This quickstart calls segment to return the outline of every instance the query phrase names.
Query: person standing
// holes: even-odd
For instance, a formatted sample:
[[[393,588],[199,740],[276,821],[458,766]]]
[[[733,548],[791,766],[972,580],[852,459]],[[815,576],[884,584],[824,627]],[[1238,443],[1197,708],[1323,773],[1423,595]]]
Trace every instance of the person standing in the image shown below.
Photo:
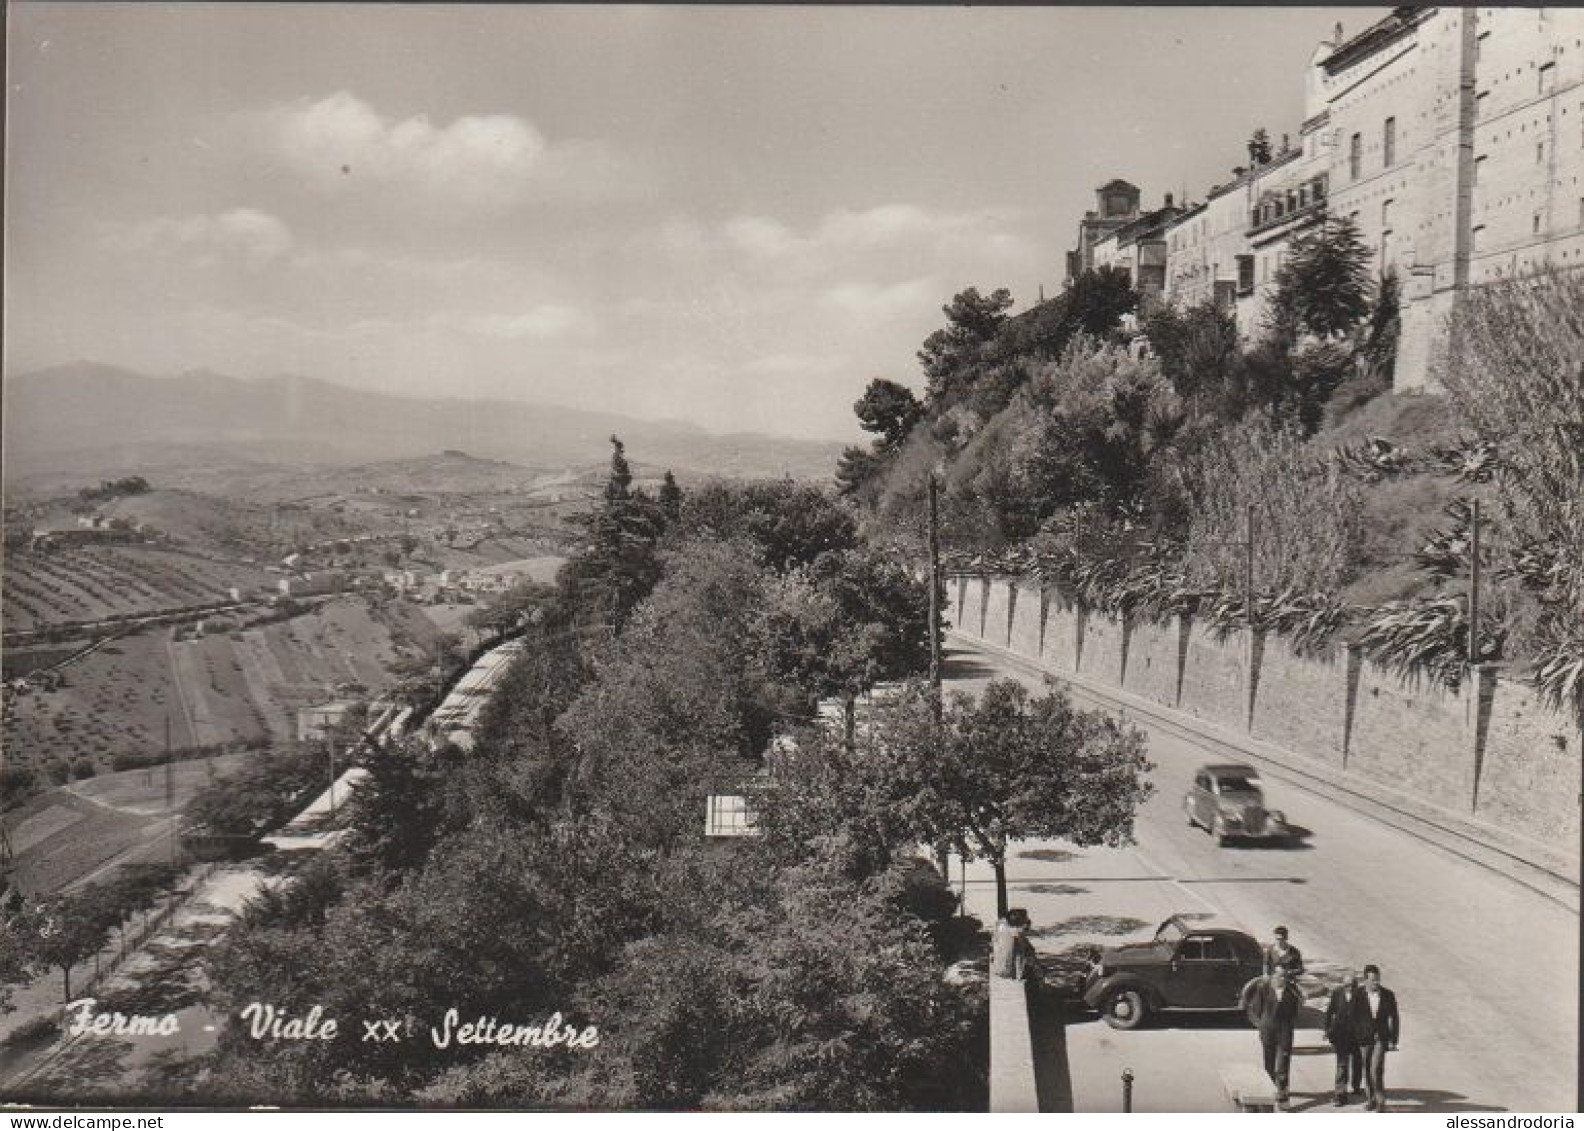
[[[1360,992],[1357,975],[1350,973],[1345,981],[1332,992],[1324,1018],[1324,1031],[1336,1054],[1334,1089],[1334,1106],[1341,1106],[1353,1095],[1362,1094],[1364,1074],[1364,1048],[1371,1038],[1367,1015],[1360,1008]]]
[[[1284,969],[1290,982],[1295,981],[1298,976],[1304,973],[1304,965],[1300,951],[1288,942],[1288,928],[1279,925],[1273,929],[1273,943],[1264,949],[1264,973],[1268,976],[1278,967]]]
[[[1023,908],[1011,908],[998,922],[993,938],[991,970],[995,976],[1020,980],[1039,981],[1039,971],[1033,945],[1026,935],[1032,922]]]
[[[1288,977],[1285,967],[1277,965],[1270,974],[1250,981],[1242,991],[1241,1002],[1245,1014],[1258,1030],[1262,1047],[1265,1071],[1276,1088],[1276,1102],[1283,1105],[1288,1101],[1290,1064],[1296,1019],[1302,1004],[1302,996]]]
[[[1397,1001],[1393,992],[1381,985],[1379,967],[1372,964],[1364,966],[1364,987],[1356,999],[1359,1005],[1361,1026],[1367,1024],[1368,1042],[1362,1047],[1368,1097],[1367,1110],[1378,1112],[1385,1111],[1385,1087],[1384,1082],[1386,1053],[1397,1049],[1400,1037],[1400,1020]]]

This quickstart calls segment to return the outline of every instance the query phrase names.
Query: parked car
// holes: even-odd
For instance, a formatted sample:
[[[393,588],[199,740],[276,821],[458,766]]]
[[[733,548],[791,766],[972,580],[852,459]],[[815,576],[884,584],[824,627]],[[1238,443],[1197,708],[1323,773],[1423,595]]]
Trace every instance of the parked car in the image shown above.
[[[1137,1028],[1152,1016],[1166,1010],[1237,1010],[1244,985],[1262,973],[1262,951],[1256,940],[1244,932],[1228,928],[1191,926],[1177,915],[1163,921],[1152,941],[1097,949],[1081,989],[1082,1001],[1098,1011],[1110,1027],[1125,1030]]]
[[[1204,765],[1196,774],[1191,788],[1185,797],[1184,805],[1189,825],[1202,827],[1223,844],[1234,838],[1287,841],[1294,836],[1282,812],[1266,808],[1257,769],[1243,764]]]

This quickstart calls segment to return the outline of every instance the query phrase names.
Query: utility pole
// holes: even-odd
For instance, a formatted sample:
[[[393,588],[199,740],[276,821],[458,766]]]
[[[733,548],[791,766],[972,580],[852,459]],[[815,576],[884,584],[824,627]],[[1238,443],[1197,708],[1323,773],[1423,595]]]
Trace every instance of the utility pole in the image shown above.
[[[177,860],[179,817],[175,810],[174,799],[173,754],[171,735],[171,721],[168,713],[165,717],[165,803],[171,824],[170,845],[171,864],[175,864]]]
[[[1467,646],[1467,662],[1471,667],[1479,662],[1479,631],[1480,545],[1480,502],[1476,497],[1472,502],[1471,527],[1471,586],[1468,605],[1469,624]]]
[[[940,581],[939,535],[938,528],[938,491],[935,473],[932,468],[928,476],[928,521],[930,666],[929,673],[935,724],[939,726],[942,715],[942,681],[940,647],[941,624],[939,607]]]
[[[941,629],[939,604],[940,576],[938,517],[938,489],[934,467],[929,470],[927,482],[928,506],[929,607],[931,707],[935,742],[938,751],[943,715],[943,697],[940,646]],[[937,863],[943,879],[949,880],[950,849],[944,842],[936,845]]]
[[[1254,504],[1250,503],[1246,509],[1245,572],[1245,601],[1252,649],[1252,635],[1255,623],[1254,570],[1255,552],[1254,533],[1255,529]]]

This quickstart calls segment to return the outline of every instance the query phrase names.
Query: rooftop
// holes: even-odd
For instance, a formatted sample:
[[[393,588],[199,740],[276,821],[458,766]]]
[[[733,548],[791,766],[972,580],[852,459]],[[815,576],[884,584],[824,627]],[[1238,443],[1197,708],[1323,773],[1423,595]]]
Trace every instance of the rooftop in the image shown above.
[[[1425,19],[1435,9],[1421,6],[1398,6],[1389,15],[1341,44],[1319,63],[1331,75],[1395,42]]]

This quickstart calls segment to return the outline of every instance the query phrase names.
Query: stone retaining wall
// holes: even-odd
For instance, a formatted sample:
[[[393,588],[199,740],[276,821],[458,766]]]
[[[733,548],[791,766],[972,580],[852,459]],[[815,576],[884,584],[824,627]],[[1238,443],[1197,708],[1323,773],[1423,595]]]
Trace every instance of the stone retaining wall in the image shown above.
[[[1581,734],[1574,724],[1541,705],[1530,687],[1481,668],[1455,693],[1396,676],[1341,644],[1327,657],[1300,656],[1283,637],[1235,632],[1220,639],[1205,626],[1183,617],[1164,623],[1129,623],[1070,604],[1060,594],[1001,579],[957,577],[949,587],[955,628],[1042,663],[1057,673],[1074,673],[1200,718],[1225,730],[1242,733],[1367,782],[1378,783],[1571,860],[1577,876],[1581,773]]]

